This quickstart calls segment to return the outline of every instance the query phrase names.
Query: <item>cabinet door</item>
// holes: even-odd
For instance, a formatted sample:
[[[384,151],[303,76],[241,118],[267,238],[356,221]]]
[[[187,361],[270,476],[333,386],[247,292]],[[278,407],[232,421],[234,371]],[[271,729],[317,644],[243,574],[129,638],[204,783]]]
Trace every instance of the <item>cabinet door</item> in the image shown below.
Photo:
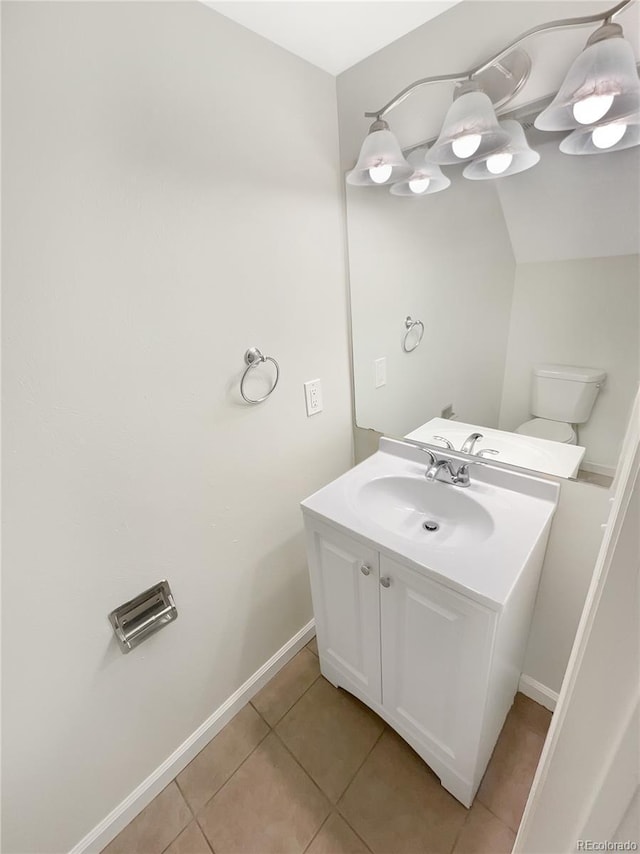
[[[382,556],[380,565],[381,587],[381,626],[383,705],[410,734],[429,746],[445,763],[463,773],[470,773],[473,768],[481,729],[495,616],[491,611],[398,563]]]
[[[308,553],[310,566],[315,619],[320,655],[325,659],[367,695],[379,703],[381,698],[379,604],[379,568],[378,553],[365,545],[322,524],[307,522]]]

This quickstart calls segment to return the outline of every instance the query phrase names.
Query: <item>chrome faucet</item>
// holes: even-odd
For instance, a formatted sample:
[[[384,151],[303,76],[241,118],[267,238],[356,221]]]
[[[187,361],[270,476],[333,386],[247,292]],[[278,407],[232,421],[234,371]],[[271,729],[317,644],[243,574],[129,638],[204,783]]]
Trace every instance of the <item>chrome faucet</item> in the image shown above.
[[[446,471],[449,477],[449,481],[444,480],[441,482],[449,482],[454,485],[462,487],[468,487],[471,483],[469,472],[470,465],[486,465],[486,463],[478,462],[463,463],[456,469],[451,460],[443,458],[434,462],[426,471],[425,476],[428,481],[441,480],[440,473]]]
[[[435,461],[426,471],[425,476],[428,481],[432,481],[437,480],[440,474],[443,470],[447,470],[451,483],[454,483],[457,476],[457,472],[450,460],[443,458]]]
[[[472,432],[466,439],[463,444],[461,448],[462,453],[470,454],[474,453],[473,449],[477,441],[483,438],[483,434],[476,432]]]

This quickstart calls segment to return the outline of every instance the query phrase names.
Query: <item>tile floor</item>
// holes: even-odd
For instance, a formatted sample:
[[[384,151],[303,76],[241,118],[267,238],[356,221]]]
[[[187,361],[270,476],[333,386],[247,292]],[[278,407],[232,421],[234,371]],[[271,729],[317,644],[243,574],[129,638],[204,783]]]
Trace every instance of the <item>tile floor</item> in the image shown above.
[[[380,718],[346,692],[337,690],[320,675],[315,639],[300,651],[105,850],[102,854],[292,854],[477,854],[510,853],[552,714],[519,693],[510,712],[472,808],[467,810],[445,791],[425,764]]]

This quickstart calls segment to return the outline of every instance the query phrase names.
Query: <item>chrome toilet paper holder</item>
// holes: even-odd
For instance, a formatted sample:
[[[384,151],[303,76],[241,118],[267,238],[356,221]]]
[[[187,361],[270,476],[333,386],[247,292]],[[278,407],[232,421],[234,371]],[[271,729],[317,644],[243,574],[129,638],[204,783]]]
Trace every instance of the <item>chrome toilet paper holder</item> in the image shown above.
[[[122,652],[126,654],[143,642],[146,638],[177,618],[178,613],[168,581],[162,580],[137,596],[114,609],[109,615],[109,619]]]

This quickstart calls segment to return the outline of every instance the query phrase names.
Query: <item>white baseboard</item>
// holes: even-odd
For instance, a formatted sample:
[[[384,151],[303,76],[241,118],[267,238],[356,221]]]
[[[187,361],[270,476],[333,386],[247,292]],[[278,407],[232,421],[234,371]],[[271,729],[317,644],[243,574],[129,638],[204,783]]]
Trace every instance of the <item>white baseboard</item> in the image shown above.
[[[519,681],[519,691],[523,694],[551,711],[555,711],[559,694],[526,674],[522,674]]]
[[[149,804],[234,716],[315,634],[315,622],[313,619],[288,641],[237,690],[193,733],[126,798],[74,847],[69,854],[97,854],[116,837],[119,832]]]
[[[603,465],[588,461],[583,461],[580,465],[580,469],[587,472],[606,476],[614,478],[616,472],[616,468],[611,466]]]

